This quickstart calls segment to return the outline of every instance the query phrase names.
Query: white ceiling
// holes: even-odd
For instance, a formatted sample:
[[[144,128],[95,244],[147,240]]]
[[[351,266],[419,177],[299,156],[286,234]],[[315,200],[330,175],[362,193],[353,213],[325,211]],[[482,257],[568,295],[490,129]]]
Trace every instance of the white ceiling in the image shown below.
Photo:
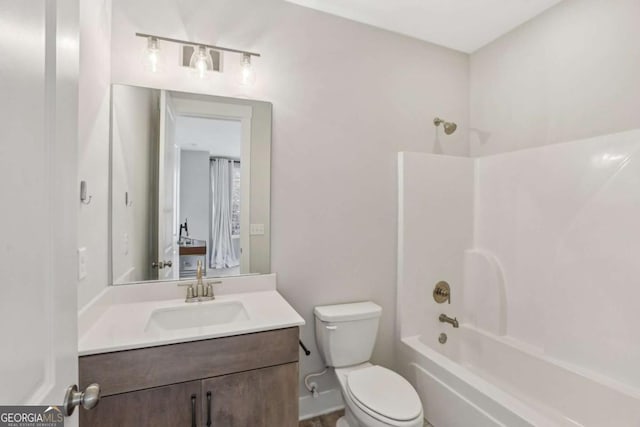
[[[468,53],[471,53],[494,40],[561,1],[562,0],[285,0],[293,3],[381,28]]]
[[[240,159],[241,155],[241,121],[222,120],[198,117],[182,116],[178,116],[176,120],[175,138],[176,144],[184,150],[201,151],[208,151],[211,156],[227,157],[229,158]]]

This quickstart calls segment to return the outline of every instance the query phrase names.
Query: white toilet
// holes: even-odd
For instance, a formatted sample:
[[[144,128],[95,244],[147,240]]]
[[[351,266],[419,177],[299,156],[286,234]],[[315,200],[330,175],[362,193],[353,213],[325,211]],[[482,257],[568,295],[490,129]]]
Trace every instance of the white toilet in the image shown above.
[[[372,302],[319,306],[314,309],[317,345],[326,365],[334,368],[340,384],[346,407],[344,416],[338,420],[337,427],[423,427],[423,409],[417,393],[410,383],[398,374],[388,369],[369,363],[376,339],[379,320],[382,311],[381,307]]]

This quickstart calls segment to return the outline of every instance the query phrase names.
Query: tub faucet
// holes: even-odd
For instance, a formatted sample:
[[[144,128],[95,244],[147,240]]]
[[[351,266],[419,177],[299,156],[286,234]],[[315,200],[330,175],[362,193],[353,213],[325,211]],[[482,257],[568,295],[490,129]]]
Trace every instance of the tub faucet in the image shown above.
[[[447,323],[451,324],[454,328],[458,328],[459,326],[459,322],[458,324],[457,318],[451,318],[445,314],[440,314],[439,319],[440,322]]]

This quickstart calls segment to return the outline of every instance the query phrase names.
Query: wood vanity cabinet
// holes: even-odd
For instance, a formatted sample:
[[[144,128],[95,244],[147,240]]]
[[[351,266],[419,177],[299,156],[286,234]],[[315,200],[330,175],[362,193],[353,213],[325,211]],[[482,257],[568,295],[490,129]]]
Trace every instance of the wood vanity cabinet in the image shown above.
[[[298,327],[265,332],[86,356],[79,358],[80,383],[81,389],[94,382],[101,384],[101,398],[97,407],[89,411],[80,409],[80,427],[141,427],[145,426],[164,427],[294,427],[298,425]]]

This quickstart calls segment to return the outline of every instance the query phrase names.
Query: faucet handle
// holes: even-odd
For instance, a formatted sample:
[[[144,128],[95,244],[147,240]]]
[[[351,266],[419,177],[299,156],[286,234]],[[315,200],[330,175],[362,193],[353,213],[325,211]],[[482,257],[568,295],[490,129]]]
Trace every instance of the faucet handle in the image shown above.
[[[192,282],[186,282],[184,283],[178,283],[177,285],[180,287],[187,287],[187,291],[186,302],[190,302],[188,301],[194,299],[195,295],[194,294],[194,283]]]
[[[451,304],[451,292],[450,285],[444,281],[439,281],[435,286],[433,293],[433,297],[436,302],[440,304],[445,302],[445,301]]]
[[[206,292],[205,290],[206,294],[204,294],[208,297],[214,297],[214,293],[213,286],[215,284],[220,284],[223,282],[221,281],[209,281],[208,283],[207,281]]]

